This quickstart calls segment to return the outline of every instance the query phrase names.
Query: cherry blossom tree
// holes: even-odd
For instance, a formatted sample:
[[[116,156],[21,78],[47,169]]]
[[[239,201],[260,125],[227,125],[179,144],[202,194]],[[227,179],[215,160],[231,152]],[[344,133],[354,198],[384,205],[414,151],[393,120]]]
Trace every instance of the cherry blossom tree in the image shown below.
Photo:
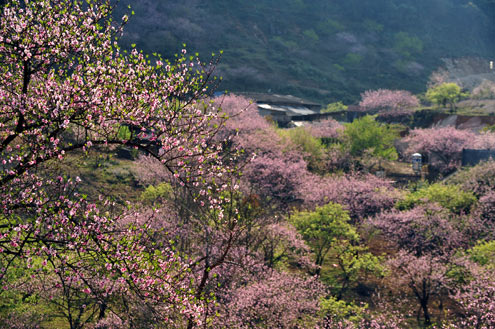
[[[281,211],[286,212],[284,205],[292,204],[298,196],[297,182],[306,171],[307,164],[299,153],[286,147],[292,143],[283,140],[267,122],[250,106],[250,102],[237,96],[226,96],[215,100],[215,106],[224,107],[231,117],[214,138],[229,139],[228,149],[244,148],[244,152],[237,158],[236,163],[243,171],[239,195],[222,194],[223,198],[234,204],[235,213],[226,210],[221,222],[205,215],[196,215],[204,212],[193,203],[186,201],[188,195],[172,196],[171,202],[176,206],[175,212],[183,215],[172,218],[166,218],[170,211],[162,211],[162,219],[158,221],[165,230],[178,237],[176,246],[189,255],[193,255],[194,264],[191,268],[198,285],[197,291],[203,291],[206,295],[213,292],[217,298],[218,307],[213,303],[207,303],[206,313],[215,313],[219,308],[222,315],[225,309],[235,296],[235,292],[242,287],[259,283],[264,271],[270,271],[281,264],[289,264],[303,272],[316,270],[310,258],[309,249],[293,227],[273,214]],[[170,175],[158,166],[158,162],[148,157],[138,160],[137,177],[145,185],[150,183],[156,185],[163,181],[171,181]],[[215,177],[217,182],[229,176]],[[175,195],[181,186],[174,188]],[[277,292],[268,290],[267,295]],[[256,156],[252,159],[252,152],[256,152]],[[248,118],[241,118],[249,113]],[[291,275],[283,274],[290,279]]]
[[[461,271],[462,278],[451,290],[450,297],[455,306],[453,309],[456,317],[451,317],[446,319],[438,326],[434,326],[434,328],[451,329],[465,329],[469,328],[484,329],[492,328],[495,324],[495,279],[493,275],[493,266],[480,266],[479,259],[474,258],[477,262],[476,264],[471,260],[465,259],[462,257],[458,260]]]
[[[208,314],[220,313],[212,318],[214,327],[237,326],[248,326],[253,320],[261,326],[271,327],[273,323],[300,323],[300,318],[304,317],[310,323],[316,319],[318,307],[318,299],[322,292],[314,293],[316,288],[321,290],[322,286],[316,279],[305,276],[304,272],[313,270],[314,266],[309,258],[309,249],[292,226],[278,222],[269,225],[270,221],[255,211],[248,209],[256,207],[249,200],[243,199],[246,205],[237,205],[238,214],[235,218],[237,223],[217,225],[209,218],[209,228],[201,228],[193,217],[186,219],[181,216],[169,216],[174,211],[163,210],[153,216],[157,217],[149,225],[161,225],[168,235],[157,235],[156,243],[168,244],[168,241],[176,236],[180,237],[174,245],[194,258],[191,274],[197,278],[198,290],[203,288],[204,296],[215,295],[215,300],[205,301]],[[301,273],[274,272],[273,268],[281,264],[290,264]],[[270,305],[263,306],[256,303],[256,297],[247,292],[255,286],[259,298],[267,300]],[[305,300],[296,299],[293,303],[289,301],[296,296],[304,296]],[[204,269],[209,275],[208,280],[203,281]],[[291,312],[281,318],[278,312]],[[237,306],[250,304],[242,309],[236,311]],[[272,272],[276,279],[269,279]],[[251,220],[249,227],[244,221]],[[225,221],[229,211],[225,211]],[[288,289],[283,288],[285,284]]]
[[[443,255],[448,255],[455,251],[458,247],[462,246],[463,238],[456,226],[456,222],[450,213],[435,205],[422,205],[406,211],[400,211],[394,210],[382,213],[373,218],[370,218],[370,222],[384,234],[387,239],[397,244],[400,249],[405,250],[417,256],[421,256],[426,254]]]
[[[218,191],[225,187],[215,185],[211,179],[228,171],[217,156],[221,146],[212,141],[217,128],[212,122],[221,120],[218,108],[201,104],[211,70],[193,57],[186,57],[186,51],[173,63],[163,60],[158,56],[151,62],[134,48],[129,54],[120,51],[116,39],[128,17],[124,16],[120,23],[112,20],[112,4],[105,0],[90,0],[86,2],[63,0],[20,1],[12,0],[2,8],[0,23],[0,70],[3,78],[0,85],[0,189],[2,214],[0,218],[0,280],[5,278],[13,267],[22,268],[30,266],[31,260],[40,260],[43,267],[59,279],[59,284],[89,295],[95,300],[117,280],[121,296],[133,295],[123,303],[114,304],[113,312],[119,312],[117,305],[141,305],[152,311],[154,319],[172,326],[183,326],[184,322],[199,324],[202,320],[203,306],[191,285],[190,278],[181,274],[187,272],[188,264],[174,250],[156,245],[143,237],[148,234],[148,227],[121,227],[105,201],[91,202],[77,192],[78,177],[47,177],[46,170],[52,162],[62,160],[67,154],[79,151],[123,145],[143,151],[157,159],[181,185],[194,187],[200,197],[200,191],[209,196],[205,200],[218,216],[222,217],[221,201],[206,192],[206,184]],[[72,327],[82,326],[81,322],[68,320]],[[121,309],[119,313],[132,316],[132,312]],[[62,269],[73,273],[60,275]]]
[[[274,210],[279,209],[285,213],[290,210],[290,207],[302,202],[302,198],[299,193],[298,189],[307,170],[307,163],[299,155],[294,152],[293,157],[287,154],[281,157],[276,157],[275,154],[268,154],[257,156],[245,166],[243,179],[261,196],[263,201],[268,205],[274,207]]]
[[[205,304],[207,314],[213,314],[220,311],[220,319],[213,320],[220,327],[225,326],[226,317],[233,299],[243,299],[235,293],[247,285],[258,284],[265,274],[281,264],[289,264],[303,273],[316,270],[314,264],[310,258],[308,247],[292,226],[271,215],[271,210],[260,206],[259,199],[248,195],[229,195],[224,193],[222,196],[234,204],[235,213],[228,210],[224,210],[224,217],[221,222],[213,217],[200,218],[206,215],[192,203],[184,204],[184,195],[177,200],[168,200],[177,208],[173,211],[166,209],[166,204],[161,204],[163,208],[158,215],[160,219],[154,221],[155,225],[161,226],[168,234],[155,242],[165,244],[172,238],[178,242],[174,246],[193,258],[191,271],[197,282],[197,291],[203,291],[205,296],[215,294],[216,300],[207,300]],[[266,286],[267,294],[278,294],[278,287]],[[292,274],[285,273],[286,280],[291,280]],[[182,215],[169,216],[174,212]],[[142,175],[149,181],[149,175]],[[271,318],[265,321],[279,321]],[[150,168],[155,168],[154,162]],[[160,171],[157,176],[162,177]]]
[[[273,209],[273,211],[287,213],[291,207],[300,202],[301,198],[298,192],[298,187],[306,174],[308,165],[298,147],[288,139],[284,139],[279,136],[273,127],[267,126],[263,129],[257,129],[252,130],[241,121],[235,135],[232,139],[235,147],[242,150],[239,166],[242,172],[241,183],[241,188],[246,195],[255,194],[265,206]],[[255,121],[259,124],[267,124],[258,120],[265,120],[256,113],[252,113],[253,117],[259,116]]]
[[[275,271],[271,271],[260,280],[238,288],[234,292],[229,303],[225,305],[223,324],[229,327],[242,328],[299,328],[314,327],[318,318],[319,304],[319,299],[324,293],[324,287],[314,278],[306,278]]]
[[[408,136],[402,140],[409,145],[405,152],[405,156],[409,157],[414,153],[418,152],[429,156],[429,165],[432,170],[441,174],[448,174],[460,166],[461,157],[463,148],[467,148],[470,143],[476,140],[476,136],[472,132],[464,130],[460,130],[450,127],[443,128],[417,129],[412,130]]]
[[[102,321],[112,314],[125,323],[143,326],[143,318],[158,323],[166,323],[170,327],[183,327],[191,318],[196,318],[195,323],[200,323],[198,318],[202,313],[203,305],[196,299],[191,282],[190,266],[169,246],[156,247],[156,232],[146,219],[141,226],[134,228],[125,223],[114,226],[114,232],[99,232],[102,236],[101,240],[68,241],[67,251],[53,248],[45,250],[45,254],[33,254],[27,259],[21,259],[15,262],[17,270],[6,272],[9,276],[4,286],[8,290],[35,297],[41,305],[49,304],[53,313],[66,319],[71,328],[82,328],[96,321]],[[23,275],[17,279],[12,277],[12,273],[19,273],[19,269]],[[139,214],[134,213],[128,215],[136,218]],[[85,243],[87,250],[79,243]]]
[[[491,328],[495,326],[495,280],[493,277],[493,272],[486,271],[483,273],[479,273],[468,285],[457,291],[453,298],[461,305],[465,317],[457,324],[459,328]]]
[[[390,274],[393,281],[401,289],[405,288],[411,292],[418,303],[426,326],[432,323],[431,317],[430,304],[433,298],[441,298],[446,295],[450,288],[452,278],[449,274],[454,256],[458,249],[466,244],[466,238],[461,230],[461,223],[459,219],[453,218],[452,214],[436,205],[426,204],[404,211],[393,210],[389,212],[380,214],[370,220],[371,224],[380,230],[386,239],[395,243],[399,250],[397,254],[391,256],[387,263],[390,269]]]
[[[491,191],[479,199],[478,206],[473,212],[472,216],[477,224],[475,232],[478,233],[472,237],[478,238],[485,237],[491,239],[493,239],[495,235],[495,192]]]
[[[343,131],[343,127],[340,123],[333,119],[326,119],[321,121],[315,122],[308,126],[312,135],[315,137],[325,139],[336,139],[340,138]]]
[[[246,98],[234,95],[220,96],[214,100],[214,106],[223,109],[229,117],[228,121],[223,124],[216,138],[226,140],[230,151],[240,151],[240,155],[236,159],[236,164],[242,173],[240,188],[245,195],[250,195],[258,199],[262,204],[276,212],[288,213],[290,207],[302,202],[297,189],[307,172],[308,165],[302,150],[288,138],[282,138],[272,126],[258,113],[256,105]]]
[[[256,131],[266,130],[270,128],[270,123],[259,114],[256,103],[244,97],[231,94],[226,94],[228,95],[221,96],[214,99],[214,105],[218,107],[222,108],[223,112],[229,116],[229,120],[225,122],[221,132],[227,136],[230,135],[240,136],[236,139],[238,143],[242,143],[242,138]]]
[[[392,187],[391,182],[378,177],[374,175],[361,175],[353,173],[340,176],[328,176],[326,177],[312,176],[307,177],[300,186],[300,193],[304,198],[304,205],[309,208],[325,205],[329,202],[339,203],[348,211],[352,222],[358,222],[382,211],[392,208],[400,194]]]
[[[418,152],[429,156],[429,164],[432,169],[442,174],[448,173],[460,167],[461,158],[463,149],[491,149],[495,147],[495,134],[488,132],[484,132],[476,134],[468,130],[462,130],[451,127],[443,127],[439,128],[417,129],[412,130],[408,136],[402,140],[408,145],[404,155],[409,157],[414,153]]]
[[[466,191],[473,192],[477,197],[481,197],[486,194],[492,191],[495,187],[495,161],[487,161],[479,164],[473,167],[469,168],[464,168],[449,179],[450,184],[451,183],[460,185],[462,189]]]
[[[419,99],[408,91],[400,90],[377,89],[379,90],[368,90],[361,94],[361,100],[359,105],[364,111],[369,112],[378,113],[389,116],[406,115],[411,113],[413,109],[419,106]]]
[[[431,325],[432,321],[430,307],[430,303],[433,298],[438,296],[449,287],[450,279],[448,273],[448,267],[443,259],[428,254],[421,256],[417,256],[402,250],[389,260],[387,264],[391,270],[391,276],[395,285],[407,287],[410,289],[418,303],[423,314],[425,326]],[[418,313],[418,321],[419,319],[419,311]]]

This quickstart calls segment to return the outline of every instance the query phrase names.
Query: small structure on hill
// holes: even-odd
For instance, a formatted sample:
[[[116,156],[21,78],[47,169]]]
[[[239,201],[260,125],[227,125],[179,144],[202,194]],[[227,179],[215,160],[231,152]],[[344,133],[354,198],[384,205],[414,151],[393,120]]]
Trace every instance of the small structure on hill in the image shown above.
[[[414,153],[412,156],[412,168],[416,175],[420,175],[421,173],[423,161],[422,160],[423,156],[419,153]]]
[[[259,113],[263,116],[269,116],[281,126],[288,126],[294,117],[300,118],[301,117],[314,115],[320,112],[321,106],[320,104],[309,101],[290,95],[267,94],[259,93],[240,93],[238,94],[253,100],[257,104]]]

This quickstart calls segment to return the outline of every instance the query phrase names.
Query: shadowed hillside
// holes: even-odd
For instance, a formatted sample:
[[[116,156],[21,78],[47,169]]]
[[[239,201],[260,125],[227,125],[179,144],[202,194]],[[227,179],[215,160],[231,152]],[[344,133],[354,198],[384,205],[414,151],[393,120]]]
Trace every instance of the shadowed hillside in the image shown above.
[[[494,6],[491,0],[468,1],[464,0],[340,0],[335,1],[309,0],[198,1],[141,0],[130,3],[136,15],[131,18],[123,43],[126,47],[133,43],[146,51],[159,50],[166,56],[172,56],[185,42],[190,51],[199,52],[205,59],[213,52],[225,51],[217,73],[226,79],[220,88],[235,91],[268,91],[305,97],[324,103],[339,100],[349,103],[355,101],[363,90],[380,88],[407,89],[417,93],[422,91],[431,72],[443,63],[440,59],[473,56],[488,58],[494,51]]]

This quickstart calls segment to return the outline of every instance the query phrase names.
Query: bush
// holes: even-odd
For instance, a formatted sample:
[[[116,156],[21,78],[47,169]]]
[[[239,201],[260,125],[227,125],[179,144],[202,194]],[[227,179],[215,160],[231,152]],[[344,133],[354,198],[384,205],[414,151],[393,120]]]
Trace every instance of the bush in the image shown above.
[[[352,302],[348,303],[342,300],[337,300],[334,296],[329,296],[331,297],[321,300],[320,305],[322,313],[327,317],[328,317],[335,321],[343,321],[347,320],[353,323],[357,323],[361,321],[364,317],[364,313],[367,309],[368,305],[358,306]]]
[[[328,104],[326,108],[322,110],[321,109],[321,113],[327,113],[338,112],[347,110],[348,106],[343,104],[342,102],[335,102]]]
[[[469,255],[471,260],[483,266],[493,269],[495,269],[495,241],[481,241],[476,245],[467,251]]]
[[[397,207],[402,210],[411,209],[416,206],[429,202],[435,202],[439,204],[443,207],[455,213],[465,212],[469,212],[471,208],[476,201],[476,199],[473,193],[462,191],[460,187],[456,185],[445,185],[437,183],[419,189],[411,193],[407,194],[405,198],[397,203]]]
[[[383,124],[376,122],[373,116],[365,116],[345,125],[344,136],[351,155],[356,156],[362,156],[366,150],[371,151],[372,156],[388,159],[397,159],[397,153],[393,144],[395,139],[399,137],[397,132],[388,125]]]
[[[141,200],[144,202],[149,203],[153,203],[157,201],[162,200],[169,198],[172,194],[172,186],[168,183],[160,183],[159,185],[155,186],[151,185],[146,188],[145,191],[142,192],[141,196]]]
[[[455,109],[455,103],[463,97],[467,95],[463,93],[462,94],[460,86],[455,83],[444,83],[437,86],[431,88],[427,90],[426,97],[427,99],[438,106],[441,105],[445,107],[449,104],[452,111],[456,110]]]
[[[318,138],[312,136],[311,130],[304,127],[297,127],[299,128],[285,129],[279,129],[278,132],[281,137],[289,139],[293,144],[300,147],[301,151],[305,154],[304,158],[308,163],[308,168],[311,170],[316,170],[324,165],[322,163],[324,156],[325,152],[325,148],[322,143]]]

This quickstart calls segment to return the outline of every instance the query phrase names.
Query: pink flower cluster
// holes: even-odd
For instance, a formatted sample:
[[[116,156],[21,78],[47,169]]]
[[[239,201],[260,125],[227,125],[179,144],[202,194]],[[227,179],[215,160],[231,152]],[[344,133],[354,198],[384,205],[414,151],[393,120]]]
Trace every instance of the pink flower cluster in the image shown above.
[[[0,20],[0,51],[2,78],[0,84],[0,204],[2,224],[0,228],[0,281],[6,278],[12,267],[32,266],[25,259],[37,258],[50,274],[61,279],[57,287],[70,287],[94,300],[111,295],[128,295],[130,303],[145,305],[161,322],[181,326],[185,323],[201,323],[204,309],[191,286],[191,278],[186,276],[186,264],[174,251],[157,246],[145,238],[148,232],[133,225],[123,229],[116,221],[116,217],[99,209],[113,209],[107,201],[93,203],[76,193],[76,183],[63,175],[56,179],[47,178],[46,168],[77,150],[88,152],[92,149],[123,145],[137,149],[154,157],[185,187],[194,187],[195,191],[221,191],[229,187],[223,182],[218,186],[214,179],[231,171],[218,156],[222,145],[213,141],[218,122],[224,121],[218,107],[202,106],[208,82],[204,77],[211,74],[211,67],[206,67],[195,57],[186,57],[185,51],[172,63],[157,57],[155,66],[140,52],[135,49],[129,54],[120,51],[116,39],[128,17],[123,17],[122,26],[113,21],[112,4],[106,0],[89,0],[83,3],[69,0],[51,0],[29,1],[12,0],[2,8]],[[203,201],[222,216],[222,199],[210,194]]]
[[[399,90],[377,89],[379,90],[368,90],[361,94],[361,100],[359,105],[363,111],[383,114],[388,115],[409,114],[415,108],[419,106],[419,101],[416,96],[412,95],[409,91]]]

